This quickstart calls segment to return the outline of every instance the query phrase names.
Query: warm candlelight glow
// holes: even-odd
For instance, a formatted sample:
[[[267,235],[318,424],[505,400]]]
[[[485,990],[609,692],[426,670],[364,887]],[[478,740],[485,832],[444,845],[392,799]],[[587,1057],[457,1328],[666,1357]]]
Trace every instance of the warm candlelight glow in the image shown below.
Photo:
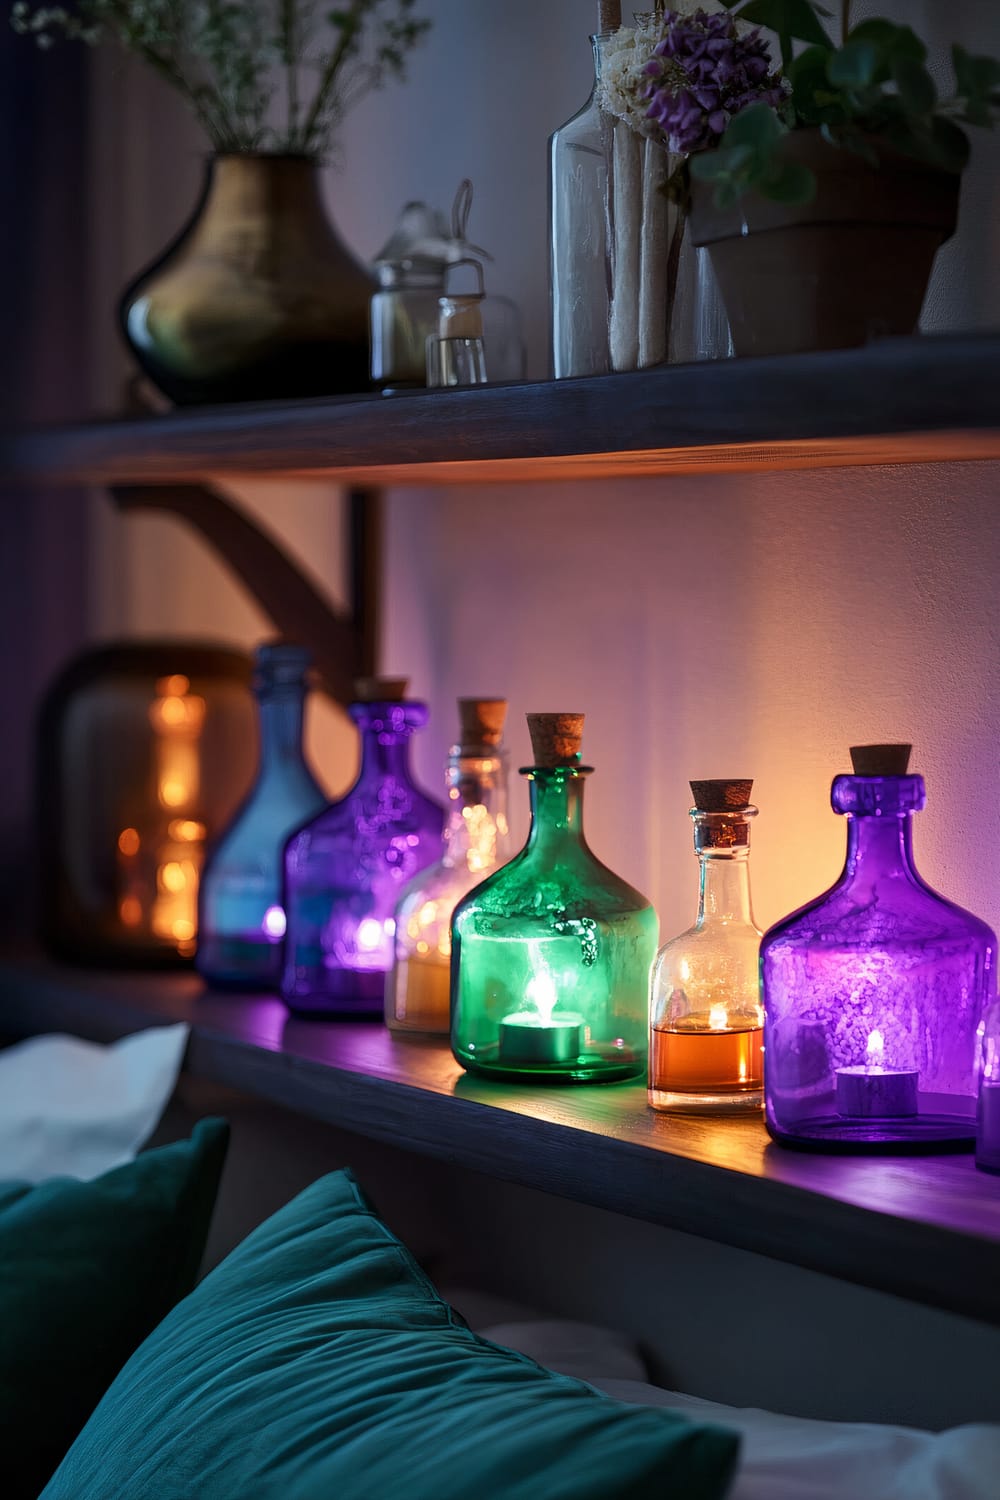
[[[709,1012],[709,1025],[711,1030],[718,1031],[727,1029],[728,1023],[728,1018],[726,1005],[719,1003],[711,1005]]]
[[[169,822],[167,831],[170,838],[183,842],[199,842],[204,840],[206,835],[206,829],[204,824],[193,819],[173,819]]]
[[[543,969],[529,980],[526,989],[526,999],[535,1006],[543,1024],[551,1024],[552,1016],[557,1000],[557,993],[550,974]]]
[[[135,896],[126,896],[121,901],[119,907],[119,915],[123,925],[131,927],[138,926],[142,917],[142,905]]]
[[[468,841],[466,855],[467,867],[471,873],[480,873],[490,870],[497,862],[498,821],[494,819],[489,808],[480,803],[463,806],[462,815],[466,828]]]
[[[156,695],[147,712],[154,735],[154,782],[159,806],[174,814],[163,823],[150,809],[150,820],[142,829],[130,825],[121,830],[117,839],[121,888],[118,909],[123,926],[142,928],[175,945],[185,955],[193,951],[197,922],[197,894],[206,833],[205,824],[195,816],[201,779],[198,746],[206,709],[205,698],[191,692],[188,677],[175,674],[157,680]]]
[[[161,877],[163,888],[168,892],[175,894],[184,890],[186,885],[186,876],[181,864],[176,861],[169,861],[161,867]]]

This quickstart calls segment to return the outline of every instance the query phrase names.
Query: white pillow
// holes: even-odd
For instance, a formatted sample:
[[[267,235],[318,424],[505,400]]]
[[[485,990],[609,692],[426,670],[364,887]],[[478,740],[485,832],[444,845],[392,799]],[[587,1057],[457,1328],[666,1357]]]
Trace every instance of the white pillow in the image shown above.
[[[0,1180],[38,1182],[53,1176],[69,1176],[88,1181],[130,1160],[154,1130],[173,1091],[182,1062],[189,1029],[185,1023],[145,1029],[106,1047],[59,1034],[39,1036],[0,1050]]]
[[[614,1398],[636,1404],[666,1407],[737,1430],[743,1435],[737,1477],[727,1500],[996,1500],[1000,1492],[1000,1425],[968,1425],[938,1434],[900,1427],[821,1421],[791,1417],[760,1410],[731,1407],[671,1392],[638,1381],[595,1379],[591,1382]]]
[[[939,1434],[901,1427],[809,1420],[760,1410],[729,1407],[648,1384],[639,1350],[628,1336],[583,1323],[535,1318],[480,1326],[471,1316],[469,1320],[483,1336],[529,1355],[543,1365],[586,1381],[619,1401],[672,1409],[740,1431],[742,1438],[739,1468],[727,1500],[997,1500],[1000,1495],[1000,1425],[968,1425]]]

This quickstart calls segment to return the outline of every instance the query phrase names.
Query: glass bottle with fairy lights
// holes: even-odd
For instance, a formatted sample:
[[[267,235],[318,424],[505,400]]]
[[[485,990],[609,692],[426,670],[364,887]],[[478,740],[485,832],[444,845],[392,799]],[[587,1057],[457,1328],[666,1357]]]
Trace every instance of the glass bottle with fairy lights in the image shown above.
[[[847,858],[842,876],[829,891],[769,929],[761,945],[761,977],[765,1016],[766,1120],[770,1133],[781,1143],[816,1150],[875,1152],[961,1149],[973,1145],[982,1021],[994,985],[997,939],[985,922],[937,894],[918,874],[912,852],[912,819],[926,804],[923,778],[908,772],[909,745],[852,747],[853,774],[835,777],[831,793],[833,809],[847,818]]]
[[[760,1109],[763,1099],[762,1011],[759,992],[758,955],[761,934],[752,917],[749,875],[750,821],[758,812],[749,802],[752,780],[710,780],[692,782],[695,851],[700,863],[699,905],[695,925],[665,945],[657,956],[651,980],[649,1102],[655,1110],[694,1113],[736,1113]]]
[[[152,736],[154,797],[145,796],[137,805],[135,815],[117,837],[117,855],[120,920],[125,927],[141,931],[145,926],[153,938],[175,947],[179,957],[190,959],[195,953],[199,880],[204,859],[206,828],[202,813],[200,740],[206,713],[206,699],[193,689],[189,676],[176,673],[158,679],[148,713]]]
[[[210,986],[248,990],[276,990],[281,977],[281,943],[286,924],[281,901],[281,858],[288,835],[321,810],[328,802],[306,761],[303,749],[303,720],[310,652],[290,642],[272,642],[259,647],[255,655],[253,689],[257,700],[260,751],[257,777],[247,798],[209,854],[200,885],[196,966]]]
[[[534,763],[521,771],[530,781],[532,821],[527,843],[517,856],[474,889],[456,907],[452,925],[452,1049],[458,1061],[469,1071],[512,1080],[590,1083],[641,1076],[646,1072],[648,979],[657,939],[657,919],[650,902],[592,855],[583,832],[583,790],[591,768],[581,764],[582,714],[529,714]]]
[[[508,705],[505,699],[459,699],[460,739],[450,750],[446,769],[447,803],[443,858],[420,874],[404,889],[395,913],[395,961],[386,983],[386,1022],[391,1030],[448,1035],[450,1018],[450,923],[456,903],[506,859],[508,838],[506,809],[507,763],[501,740]]]
[[[378,679],[359,682],[349,711],[361,738],[361,766],[354,787],[289,838],[284,851],[283,903],[286,920],[281,995],[291,1010],[299,1015],[383,1016],[386,975],[393,962],[394,912],[402,887],[418,872],[441,857],[444,809],[414,783],[409,764],[409,740],[428,720],[426,704],[405,698],[406,681]]]

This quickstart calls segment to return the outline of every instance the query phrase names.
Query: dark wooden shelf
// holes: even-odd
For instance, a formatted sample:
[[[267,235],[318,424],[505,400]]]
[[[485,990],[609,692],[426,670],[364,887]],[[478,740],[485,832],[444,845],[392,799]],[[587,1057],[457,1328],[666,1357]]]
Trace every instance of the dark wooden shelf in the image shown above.
[[[862,349],[765,359],[721,361],[579,380],[306,402],[180,410],[161,416],[34,430],[0,439],[0,477],[23,482],[139,484],[210,480],[214,477],[269,474],[329,476],[343,482],[384,485],[494,480],[510,481],[989,458],[1000,456],[1000,335],[887,339]]]
[[[444,1043],[396,1039],[379,1024],[298,1022],[276,998],[211,996],[192,975],[157,976],[79,971],[31,957],[0,962],[0,1033],[12,1038],[58,1029],[103,1042],[149,1025],[185,1020],[193,1026],[186,1067],[192,1072],[371,1138],[548,1192],[729,1244],[1000,1325],[1000,1180],[976,1171],[971,1156],[857,1159],[801,1155],[770,1144],[761,1122],[663,1118],[647,1110],[642,1084],[581,1088],[520,1088],[480,1081],[462,1073]]]

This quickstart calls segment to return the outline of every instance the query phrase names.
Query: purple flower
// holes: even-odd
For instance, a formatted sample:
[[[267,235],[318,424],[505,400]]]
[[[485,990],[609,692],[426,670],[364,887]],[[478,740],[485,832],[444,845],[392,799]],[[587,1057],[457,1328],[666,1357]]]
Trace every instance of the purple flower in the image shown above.
[[[687,17],[667,10],[661,18],[662,36],[644,70],[650,80],[644,93],[649,103],[647,117],[659,125],[669,151],[684,155],[716,145],[731,118],[753,103],[763,102],[776,108],[785,97],[785,88],[758,29],[741,35],[728,12],[712,13],[697,11]]]

